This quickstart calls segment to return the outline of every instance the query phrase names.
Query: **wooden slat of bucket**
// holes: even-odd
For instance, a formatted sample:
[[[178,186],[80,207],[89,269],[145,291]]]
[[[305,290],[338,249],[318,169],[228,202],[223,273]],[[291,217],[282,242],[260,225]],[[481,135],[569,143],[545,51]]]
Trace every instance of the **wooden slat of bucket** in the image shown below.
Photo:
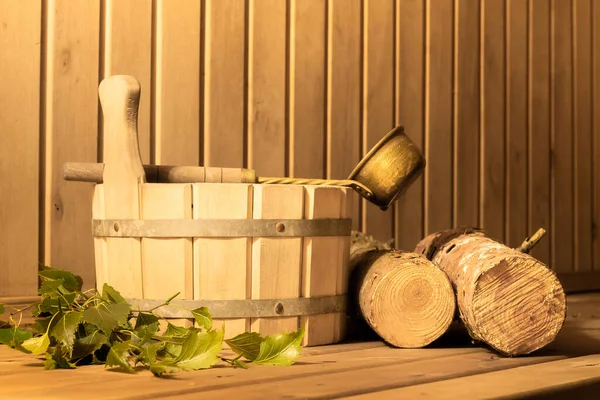
[[[150,299],[165,300],[178,292],[177,300],[184,300],[193,299],[193,250],[191,238],[143,238],[141,242],[143,273],[144,298]],[[142,219],[192,219],[192,184],[148,184],[142,185]],[[183,319],[170,319],[169,322],[175,325],[188,327],[192,325],[193,320]],[[166,329],[166,324],[161,327]]]
[[[315,297],[335,294],[340,252],[337,251],[341,237],[305,237],[303,245],[302,276],[302,288],[301,293],[303,297]],[[341,197],[342,193],[339,188],[331,187],[305,186],[305,219],[328,218],[340,218]],[[334,314],[301,317],[301,323],[305,328],[304,345],[312,346],[332,343],[334,338],[334,326],[336,319]]]
[[[231,238],[215,238],[194,238],[194,299],[231,300],[248,299],[251,262],[250,253],[251,239],[247,237]],[[220,184],[193,184],[194,212],[194,219],[252,219],[252,185],[246,184]],[[215,326],[219,329],[223,321],[225,324],[225,337],[230,338],[250,330],[249,319],[235,319],[215,320]]]
[[[302,237],[287,237],[285,238],[252,238],[252,299],[275,298],[299,298],[300,287],[302,244]],[[253,219],[287,218],[294,219],[303,218],[303,211],[304,187],[295,185],[254,185]],[[289,332],[298,329],[298,317],[286,317],[282,318],[251,318],[251,330],[265,335]]]
[[[336,266],[337,273],[336,280],[336,295],[347,294],[348,290],[349,265],[350,247],[350,236],[339,238],[338,245],[338,263]],[[351,218],[354,208],[354,190],[347,188],[341,188],[340,191],[342,192],[340,208],[340,218]],[[346,335],[346,313],[335,313],[334,330],[334,335],[333,342],[336,343],[344,339]]]
[[[140,185],[146,181],[137,143],[137,107],[141,87],[135,78],[128,76],[113,76],[102,81],[99,87],[99,92],[104,118],[104,158],[105,166],[103,174],[104,188],[104,216],[109,219],[140,219]],[[140,238],[116,238],[106,237],[105,241],[107,246],[106,261],[109,282],[125,297],[143,298],[141,251]]]

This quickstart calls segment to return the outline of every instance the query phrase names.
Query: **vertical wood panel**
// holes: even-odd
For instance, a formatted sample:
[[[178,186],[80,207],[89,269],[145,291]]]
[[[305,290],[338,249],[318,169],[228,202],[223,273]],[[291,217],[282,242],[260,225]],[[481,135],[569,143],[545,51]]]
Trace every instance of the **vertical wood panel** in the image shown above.
[[[574,105],[574,182],[575,186],[574,195],[575,211],[574,220],[574,266],[577,271],[591,270],[592,266],[592,177],[591,164],[592,160],[591,103],[591,91],[592,87],[591,76],[591,7],[590,0],[574,0],[574,14],[573,18],[574,26]]]
[[[365,0],[364,7],[364,41],[363,58],[364,66],[363,99],[363,156],[388,132],[394,127],[394,0]],[[387,241],[394,238],[393,223],[393,207],[384,212],[373,204],[362,199],[363,231],[378,240]]]
[[[327,119],[327,177],[334,179],[346,179],[360,160],[359,150],[360,118],[360,95],[361,71],[360,67],[361,53],[360,45],[361,31],[361,6],[359,1],[348,2],[343,0],[328,0],[328,16]],[[353,222],[352,229],[356,230],[360,229],[359,220],[359,198],[356,193],[352,193],[352,215]]]
[[[574,207],[573,188],[573,127],[573,119],[572,98],[573,94],[572,79],[572,0],[553,0],[551,7],[552,72],[551,81],[551,97],[552,108],[551,113],[552,123],[551,127],[552,143],[552,227],[551,231],[552,243],[552,266],[556,271],[567,272],[573,270],[573,211]],[[539,19],[543,17],[537,10],[531,9],[532,19]],[[546,30],[541,30],[538,34],[539,40],[545,41]],[[532,112],[539,112],[539,104],[531,104]],[[545,93],[540,93],[538,98],[543,102]],[[537,152],[532,151],[532,156],[545,156]],[[539,44],[532,43],[532,48],[539,48]],[[531,62],[535,62],[536,58],[533,54]],[[531,190],[535,192],[536,188],[532,186]]]
[[[206,0],[206,26],[204,99],[201,105],[204,109],[204,165],[222,167],[244,167],[244,161],[245,135],[244,131],[245,71],[245,3],[237,0]]]
[[[62,179],[62,166],[65,161],[97,162],[98,93],[100,10],[100,0],[69,2],[50,0],[48,4],[47,38],[46,87],[45,105],[46,109],[45,122],[46,131],[45,144],[45,214],[46,241],[44,262],[54,267],[67,269],[81,275],[86,289],[94,286],[93,251],[93,240],[90,234],[90,222],[92,199],[92,186],[80,183],[67,182]]]
[[[285,101],[286,91],[286,1],[276,0],[250,0],[249,19],[249,59],[248,72],[249,76],[248,91],[248,162],[249,168],[255,169],[258,176],[269,177],[277,177],[286,175],[285,167],[286,157],[285,145],[286,137],[286,105]]]
[[[423,50],[425,41],[424,32],[425,15],[424,10],[424,0],[402,0],[397,3],[396,18],[396,75],[396,124],[404,126],[406,133],[419,148],[424,149],[424,55]],[[402,249],[413,249],[423,237],[423,219],[424,215],[423,192],[424,177],[420,176],[413,184],[398,200],[395,207],[396,219],[396,247]]]
[[[150,163],[150,135],[152,86],[151,81],[152,24],[152,0],[106,0],[104,34],[104,49],[103,78],[113,75],[125,74],[134,76],[140,83],[142,89],[139,107],[138,122],[138,139],[142,162]]]
[[[427,166],[425,170],[425,204],[426,208],[425,223],[425,235],[437,231],[447,229],[452,225],[452,85],[452,60],[453,0],[428,0],[426,4],[426,77],[427,87],[426,91],[425,122],[426,135],[425,144],[425,155],[427,162]]]
[[[157,0],[155,13],[156,17],[155,40],[155,81],[154,85],[155,95],[154,115],[155,145],[155,160],[156,164],[195,165],[200,164],[200,50],[201,28],[201,2],[196,0]]]
[[[482,3],[481,52],[481,173],[481,192],[480,224],[487,234],[499,240],[504,240],[505,204],[505,164],[504,160],[505,142],[505,57],[504,50],[505,28],[505,0],[488,0]]]
[[[290,158],[289,175],[293,177],[310,178],[324,177],[325,169],[325,151],[324,147],[325,133],[325,99],[326,43],[325,22],[326,0],[292,0],[290,14],[290,81],[289,106]]]
[[[0,75],[7,79],[0,87],[0,264],[0,296],[14,296],[33,295],[37,294],[38,248],[38,218],[39,174],[40,79],[41,5],[40,1],[19,2],[20,7],[7,0],[0,0],[0,48],[4,54],[0,59]]]
[[[455,5],[454,70],[454,191],[454,215],[453,226],[479,226],[479,148],[480,112],[479,108],[480,86],[480,39],[480,0],[456,0]]]
[[[527,145],[528,128],[527,123],[527,42],[528,14],[527,2],[519,0],[507,0],[507,45],[506,55],[507,59],[506,84],[507,98],[506,121],[507,149],[506,222],[506,244],[511,247],[516,247],[530,234],[527,229],[528,207],[527,186],[528,182]]]
[[[530,235],[541,227],[548,231],[550,227],[550,191],[549,172],[551,167],[550,162],[550,87],[549,83],[550,49],[550,13],[548,0],[531,0],[529,11],[529,93],[529,178],[529,212],[528,230]],[[546,264],[550,263],[550,240],[541,240],[530,254]]]
[[[593,229],[592,235],[594,250],[594,270],[600,270],[600,168],[600,4],[593,2],[592,7],[593,22],[592,27],[592,42],[593,46],[592,50],[593,58],[593,110],[592,114],[593,118],[593,135],[594,151],[592,172],[594,179],[594,206]]]

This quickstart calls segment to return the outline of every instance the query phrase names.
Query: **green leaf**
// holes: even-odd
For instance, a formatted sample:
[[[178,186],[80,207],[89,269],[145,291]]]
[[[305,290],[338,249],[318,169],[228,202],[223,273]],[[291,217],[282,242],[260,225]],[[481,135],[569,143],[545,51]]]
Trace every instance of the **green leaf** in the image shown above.
[[[49,317],[45,317],[37,318],[35,322],[31,326],[33,330],[40,334],[49,331],[49,325],[52,321],[52,326],[56,325],[57,320],[56,319],[52,320],[52,316],[47,316]]]
[[[200,308],[192,310],[191,311],[198,325],[201,327],[203,326],[206,330],[210,330],[212,327],[212,317],[207,307],[200,307]]]
[[[139,313],[136,318],[136,322],[135,327],[136,331],[139,327],[150,325],[159,321],[160,318],[153,314],[145,313]]]
[[[136,373],[129,363],[129,355],[130,341],[126,341],[124,342],[116,343],[111,346],[109,353],[106,359],[106,366],[116,366],[124,370],[129,373]]]
[[[20,344],[26,340],[30,339],[33,335],[29,332],[16,327],[11,327],[13,328],[0,329],[0,343],[4,344],[11,347],[14,347],[16,343]]]
[[[245,332],[225,341],[235,353],[242,356],[251,361],[255,360],[258,356],[260,352],[260,346],[264,339],[262,337],[259,333],[255,332]]]
[[[77,338],[74,343],[73,347],[72,358],[75,359],[80,359],[85,357],[93,353],[100,348],[103,344],[107,343],[107,337],[97,329],[85,337]]]
[[[168,325],[163,335],[168,338],[185,337],[188,335],[189,330],[185,328],[178,326],[174,325],[167,321]]]
[[[37,292],[41,295],[46,295],[55,294],[55,297],[60,295],[59,294],[54,292],[58,292],[59,287],[63,286],[64,280],[65,279],[43,279],[40,288]]]
[[[37,316],[41,313],[54,313],[58,312],[59,306],[59,299],[61,299],[61,305],[65,303],[69,305],[73,304],[77,296],[77,293],[68,293],[60,297],[43,297],[41,301],[37,304],[38,310]]]
[[[0,304],[0,315],[4,314],[5,310],[5,308],[3,304]]]
[[[170,358],[175,359],[180,355],[182,348],[182,344],[167,343],[165,347],[164,346],[164,351],[161,355],[166,358]]]
[[[122,297],[120,293],[111,286],[106,283],[104,283],[102,291],[102,299],[109,303],[127,303],[125,299]]]
[[[47,332],[41,336],[31,338],[26,340],[22,343],[22,347],[34,354],[39,355],[46,352],[50,343],[50,341]]]
[[[136,363],[141,363],[147,365],[151,365],[155,363],[157,358],[157,353],[165,343],[160,342],[156,342],[151,344],[144,347],[136,359]]]
[[[165,374],[178,371],[179,369],[176,365],[167,363],[159,362],[160,363],[155,363],[150,365],[150,370],[153,374],[154,376],[161,377]]]
[[[128,304],[110,304],[102,303],[97,306],[87,309],[83,313],[83,321],[95,325],[103,332],[108,335],[110,335],[114,329],[120,326],[125,326],[127,323],[129,314],[131,310],[131,306]]]
[[[254,361],[255,364],[286,366],[292,365],[301,354],[301,344],[304,334],[304,326],[295,332],[267,336],[260,346],[260,351],[258,356]]]
[[[218,353],[222,350],[222,345],[224,330],[206,332],[195,330],[190,330],[188,335],[182,345],[181,352],[177,358],[173,360],[167,360],[156,363],[151,366],[151,371],[156,375],[161,375],[165,373],[177,370],[194,370],[210,368],[219,360]]]
[[[64,313],[50,332],[53,337],[69,349],[68,353],[71,353],[75,339],[75,332],[83,316],[81,312],[73,312],[69,311]]]
[[[45,356],[46,356],[45,369],[72,369],[76,368],[75,364],[69,362],[69,355],[67,349],[63,346],[57,346],[55,347],[50,347],[47,352]],[[48,357],[52,357],[50,362]]]
[[[50,279],[57,280],[63,280],[62,284],[65,289],[72,292],[81,290],[83,283],[82,278],[76,275],[69,271],[61,269],[49,267],[43,267],[41,271],[37,274],[44,280]]]
[[[51,354],[47,353],[46,354],[46,359],[44,363],[44,369],[47,370],[51,370],[56,369],[57,364],[55,360],[53,359]]]
[[[155,322],[151,324],[143,326],[142,328],[137,329],[133,332],[132,339],[134,345],[139,347],[142,346],[152,338],[159,330],[158,324],[159,323]]]

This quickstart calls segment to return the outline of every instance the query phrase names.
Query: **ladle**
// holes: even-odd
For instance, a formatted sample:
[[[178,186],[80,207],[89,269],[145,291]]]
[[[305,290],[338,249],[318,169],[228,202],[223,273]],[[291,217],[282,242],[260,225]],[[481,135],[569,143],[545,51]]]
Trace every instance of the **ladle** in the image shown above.
[[[421,151],[405,133],[402,125],[398,125],[384,136],[362,159],[346,180],[281,177],[258,177],[253,169],[192,166],[143,165],[147,182],[195,183],[200,182],[279,184],[322,185],[343,186],[350,187],[366,199],[385,211],[420,176],[425,167],[426,163]],[[100,163],[67,162],[63,166],[63,176],[64,180],[102,183],[104,165]]]

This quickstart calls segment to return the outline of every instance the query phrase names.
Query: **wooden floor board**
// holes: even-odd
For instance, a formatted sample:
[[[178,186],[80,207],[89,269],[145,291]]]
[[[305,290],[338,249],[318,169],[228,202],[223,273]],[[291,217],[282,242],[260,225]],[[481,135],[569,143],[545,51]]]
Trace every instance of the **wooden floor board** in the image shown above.
[[[536,395],[545,398],[553,392],[563,389],[569,385],[576,386],[577,382],[583,381],[587,384],[596,386],[600,384],[600,354],[545,363],[541,365],[531,365],[510,369],[443,381],[369,394],[365,396],[356,396],[355,399],[382,398],[388,399],[425,398],[447,399],[462,398],[472,399],[517,396],[522,397]]]
[[[9,377],[0,376],[0,385],[5,388],[2,392],[14,398],[29,398],[20,396],[33,396],[41,390],[51,389],[65,399],[73,398],[100,399],[144,399],[176,394],[193,393],[197,396],[199,391],[240,390],[241,386],[256,385],[276,385],[289,380],[304,379],[309,381],[330,374],[362,373],[368,375],[365,370],[384,367],[390,364],[402,364],[425,360],[438,360],[448,356],[457,356],[481,351],[477,349],[393,349],[382,347],[380,348],[303,357],[293,368],[262,366],[254,366],[246,370],[219,367],[208,370],[189,373],[177,374],[176,379],[155,379],[147,370],[135,375],[100,370],[95,366],[82,368],[78,374],[66,373],[70,371],[47,371],[45,376],[34,370],[28,370],[27,373]],[[36,381],[36,387],[28,387],[28,382]],[[103,383],[101,392],[98,391],[98,383]],[[137,388],[132,392],[132,383]],[[77,391],[71,389],[78,385]]]
[[[436,344],[423,349],[395,349],[380,341],[362,341],[304,348],[302,356],[293,367],[251,366],[247,371],[223,366],[201,371],[176,373],[168,379],[158,379],[145,369],[134,375],[107,370],[102,366],[88,366],[73,370],[44,371],[43,361],[4,346],[0,346],[0,382],[3,398],[18,399],[166,399],[223,398],[242,395],[247,399],[262,398],[268,393],[268,398],[337,398],[350,396],[388,398],[413,398],[419,396],[438,398],[449,397],[487,398],[512,397],[560,398],[558,394],[586,396],[600,385],[600,292],[568,296],[568,316],[562,330],[554,342],[530,356],[509,358],[500,356],[483,346],[471,344],[460,325]]]

